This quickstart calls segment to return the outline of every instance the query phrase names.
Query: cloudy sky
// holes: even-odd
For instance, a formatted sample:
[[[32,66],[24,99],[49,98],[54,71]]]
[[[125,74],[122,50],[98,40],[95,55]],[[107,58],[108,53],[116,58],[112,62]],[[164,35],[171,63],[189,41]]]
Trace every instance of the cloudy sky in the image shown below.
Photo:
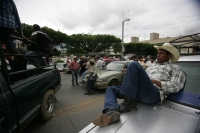
[[[128,18],[132,20],[124,22],[124,42],[130,42],[132,36],[139,37],[140,41],[149,39],[152,32],[160,34],[160,38],[167,37],[171,37],[181,35],[185,35],[195,33],[200,33],[200,0],[14,0],[17,7],[22,22],[30,25],[34,24],[38,24],[43,27],[46,26],[55,30],[58,30],[69,35],[74,34],[83,33],[88,34],[111,34],[119,38],[122,38],[122,21]]]

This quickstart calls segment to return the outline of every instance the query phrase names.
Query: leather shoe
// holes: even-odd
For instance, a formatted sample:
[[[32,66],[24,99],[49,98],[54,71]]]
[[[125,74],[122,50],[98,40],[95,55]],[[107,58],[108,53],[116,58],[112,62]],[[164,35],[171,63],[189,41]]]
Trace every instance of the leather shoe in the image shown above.
[[[128,97],[129,96],[124,96],[124,101],[119,105],[120,107],[120,112],[127,112],[131,110],[133,110],[137,108],[137,103],[136,99]]]
[[[94,118],[93,120],[93,124],[97,126],[101,126],[102,127],[107,126],[112,123],[118,121],[120,117],[120,112],[116,109],[106,109],[105,113],[101,115]]]

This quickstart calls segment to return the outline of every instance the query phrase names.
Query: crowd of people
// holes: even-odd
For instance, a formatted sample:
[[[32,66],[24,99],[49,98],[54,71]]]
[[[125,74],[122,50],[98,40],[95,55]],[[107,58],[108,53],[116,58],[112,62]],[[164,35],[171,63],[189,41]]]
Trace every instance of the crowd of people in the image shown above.
[[[105,62],[102,60],[108,57],[105,56],[105,57],[98,56],[92,57],[93,56],[89,57],[82,56],[78,59],[77,55],[76,57],[75,55],[72,59],[67,57],[65,61],[64,67],[69,67],[72,74],[72,85],[73,87],[78,86],[81,84],[84,84],[84,80],[83,80],[86,74],[88,74],[89,75],[86,83],[87,92],[83,94],[87,95],[91,95],[92,93],[92,86],[95,80],[98,70],[100,70],[104,69]],[[155,56],[148,56],[148,58],[145,63],[144,58],[144,56],[138,56],[134,55],[125,61],[136,61],[145,69],[149,66],[155,62],[156,58]],[[78,75],[81,77],[79,83],[78,80]],[[122,70],[124,71],[125,74],[126,72],[126,70]]]
[[[84,95],[91,95],[92,91],[92,85],[95,80],[97,72],[97,70],[102,70],[105,63],[103,60],[103,58],[98,56],[99,57],[89,57],[89,59],[84,56],[81,56],[79,61],[77,61],[77,56],[74,56],[71,62],[70,59],[71,58],[66,58],[66,65],[70,68],[72,75],[72,86],[74,87],[76,86],[74,85],[79,86],[79,83],[81,84],[84,84],[84,82],[83,80],[86,74],[90,74],[89,75],[88,79],[86,83],[87,91]],[[81,76],[81,81],[79,82],[78,81],[78,75]]]

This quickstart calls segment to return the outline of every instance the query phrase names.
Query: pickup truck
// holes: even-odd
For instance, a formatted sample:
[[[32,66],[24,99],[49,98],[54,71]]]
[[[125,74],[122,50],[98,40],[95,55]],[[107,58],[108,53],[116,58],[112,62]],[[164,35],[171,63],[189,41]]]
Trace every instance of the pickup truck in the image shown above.
[[[166,99],[162,103],[150,104],[139,103],[136,110],[120,114],[120,120],[117,122],[110,125],[106,127],[102,127],[96,126],[92,123],[90,124],[80,131],[80,133],[200,133],[200,88],[199,84],[200,74],[200,51],[196,53],[190,53],[190,52],[194,45],[200,47],[200,33],[195,34],[184,36],[170,42],[171,43],[178,46],[180,51],[182,47],[187,52],[179,58],[179,60],[176,64],[180,65],[186,75],[187,79],[185,85],[183,89],[177,93],[172,94],[168,95]]]
[[[54,105],[56,101],[55,94],[61,87],[61,77],[59,72],[55,64],[51,65],[43,66],[39,68],[27,68],[27,70],[23,70],[15,72],[11,72],[8,65],[5,60],[5,56],[8,56],[3,53],[0,47],[0,60],[1,58],[0,65],[0,133],[18,133],[22,131],[35,117],[38,117],[40,120],[47,121],[54,115]],[[20,73],[24,73],[27,75],[26,78],[20,78]],[[13,82],[11,77],[19,78],[19,80]]]

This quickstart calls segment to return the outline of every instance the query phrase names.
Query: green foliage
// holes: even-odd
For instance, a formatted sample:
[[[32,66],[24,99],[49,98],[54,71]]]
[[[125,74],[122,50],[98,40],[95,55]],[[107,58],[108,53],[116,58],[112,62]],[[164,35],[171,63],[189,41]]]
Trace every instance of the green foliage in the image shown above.
[[[65,61],[58,59],[60,60],[55,60],[55,62],[59,63],[63,63]]]
[[[116,55],[116,53],[121,53],[122,49],[122,44],[121,43],[117,43],[112,46],[113,47],[113,51]]]
[[[60,51],[55,48],[53,49],[54,55],[55,56],[60,56],[61,52],[62,51]]]
[[[24,36],[28,38],[29,37],[30,37],[33,31],[33,30],[32,26],[24,23],[22,23],[23,32]]]
[[[126,43],[124,44],[125,48],[125,54],[130,53],[134,53],[143,52],[147,55],[154,55],[154,57],[157,53],[157,50],[152,46],[154,46],[153,44],[145,43],[134,43],[130,42],[132,43]]]
[[[70,36],[70,40],[69,42],[70,46],[73,46],[70,49],[68,46],[68,53],[74,53],[75,55],[79,55],[86,54],[90,52],[100,52],[104,51],[114,44],[120,43],[121,41],[120,39],[115,37],[116,36],[110,35],[103,35],[97,34],[99,35],[83,34],[74,34]]]

